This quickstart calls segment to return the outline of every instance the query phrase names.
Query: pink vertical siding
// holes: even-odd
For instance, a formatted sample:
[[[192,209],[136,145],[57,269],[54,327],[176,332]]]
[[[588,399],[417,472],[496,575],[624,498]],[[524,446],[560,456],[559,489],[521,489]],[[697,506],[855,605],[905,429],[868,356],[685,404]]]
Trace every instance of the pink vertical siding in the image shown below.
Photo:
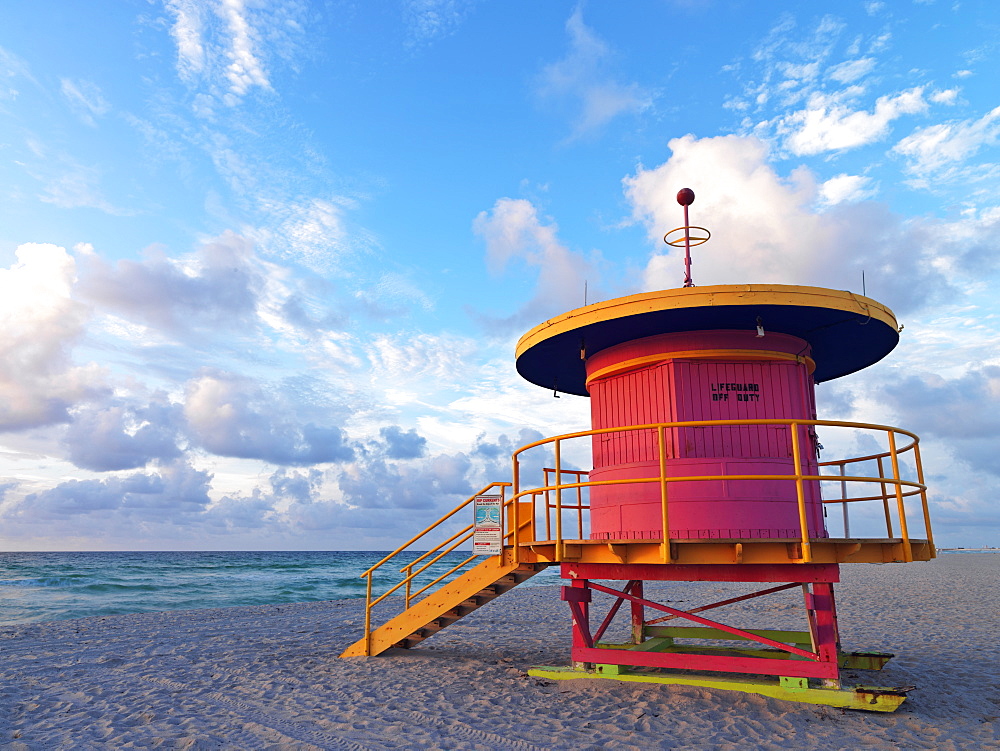
[[[808,349],[802,340],[778,334],[759,339],[744,332],[693,332],[645,338],[599,353],[588,361],[588,372],[595,373],[637,358],[663,355],[634,369],[607,373],[590,383],[593,428],[600,428],[682,421],[815,418],[813,382],[805,363],[782,359],[743,359],[721,351],[754,349],[798,354]],[[795,482],[779,480],[723,480],[671,483],[668,491],[671,537],[799,537]],[[786,426],[712,426],[668,429],[666,451],[669,476],[764,474],[793,473],[790,433]],[[592,488],[592,537],[623,539],[647,539],[661,537],[659,483]],[[659,476],[656,431],[646,429],[594,436],[594,479],[608,480]],[[817,482],[807,482],[807,502],[812,536],[824,535]],[[815,460],[807,429],[801,429],[801,444],[807,473],[815,473]],[[684,355],[689,350],[715,350],[720,354]]]

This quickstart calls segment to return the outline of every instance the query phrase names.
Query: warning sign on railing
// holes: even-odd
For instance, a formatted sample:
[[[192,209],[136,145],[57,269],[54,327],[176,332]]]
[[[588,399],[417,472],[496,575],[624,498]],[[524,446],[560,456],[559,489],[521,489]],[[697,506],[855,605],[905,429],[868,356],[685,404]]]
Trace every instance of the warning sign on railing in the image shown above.
[[[496,495],[477,496],[474,500],[474,507],[475,511],[474,524],[473,550],[474,554],[497,555],[502,553],[501,496]]]

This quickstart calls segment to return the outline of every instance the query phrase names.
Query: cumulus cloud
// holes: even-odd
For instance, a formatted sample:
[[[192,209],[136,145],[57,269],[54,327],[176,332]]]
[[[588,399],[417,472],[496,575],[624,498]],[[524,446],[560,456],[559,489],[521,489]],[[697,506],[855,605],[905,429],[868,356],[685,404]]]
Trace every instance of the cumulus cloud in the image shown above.
[[[766,146],[757,139],[732,136],[702,139],[687,136],[669,142],[673,155],[662,165],[649,169],[641,167],[623,182],[636,219],[646,224],[651,239],[660,243],[664,230],[677,225],[682,214],[674,196],[681,187],[693,187],[698,198],[692,208],[692,222],[708,226],[714,237],[694,252],[693,276],[697,284],[762,282],[812,284],[860,291],[862,270],[866,272],[868,291],[900,312],[929,304],[944,295],[956,294],[950,271],[971,270],[953,228],[929,219],[904,221],[881,204],[868,201],[840,204],[820,213],[813,208],[820,195],[814,175],[803,167],[792,171],[788,177],[781,177],[768,162]],[[678,285],[684,276],[679,251],[654,254],[643,275],[646,290]],[[964,230],[981,241],[996,237],[997,228],[987,223],[970,223]]]
[[[822,183],[819,187],[819,195],[821,203],[826,206],[831,206],[843,203],[852,202],[868,198],[875,194],[871,186],[871,179],[864,176],[843,174],[842,173]]]
[[[517,261],[538,268],[538,277],[534,296],[519,312],[498,323],[502,328],[519,327],[528,322],[536,323],[555,314],[578,306],[582,303],[585,284],[598,282],[595,267],[579,254],[571,251],[559,242],[557,237],[558,227],[554,222],[545,222],[538,215],[537,209],[530,201],[523,199],[500,198],[489,212],[481,212],[474,221],[473,230],[485,241],[487,265],[493,274],[499,274],[511,263]]]
[[[98,480],[70,480],[43,492],[29,494],[9,513],[15,520],[29,518],[38,523],[54,520],[90,517],[92,522],[83,525],[92,531],[99,530],[100,519],[131,517],[137,520],[184,523],[185,516],[202,512],[209,503],[210,475],[181,462],[168,464],[152,472],[110,477]]]
[[[234,328],[254,321],[259,296],[265,283],[262,271],[255,266],[252,246],[246,239],[232,233],[225,234],[204,244],[188,260],[170,258],[154,249],[141,261],[121,260],[111,267],[95,254],[88,254],[81,259],[80,294],[91,303],[134,322],[140,322],[176,336],[192,328],[219,327]]]
[[[105,373],[95,365],[77,366],[72,359],[73,348],[82,338],[90,313],[87,307],[73,298],[72,291],[76,273],[75,260],[62,248],[54,245],[31,243],[18,246],[16,263],[9,269],[0,270],[0,388],[4,396],[0,406],[0,431],[20,430],[68,421],[70,411],[75,405],[96,398],[105,393]]]
[[[956,456],[967,462],[975,469],[1000,477],[1000,458],[995,450],[1000,434],[1000,366],[992,365],[973,368],[954,379],[927,372],[913,373],[879,390],[878,396],[896,411],[906,424],[919,425],[922,436],[947,441],[952,447]]]
[[[413,429],[408,430],[404,432],[399,426],[388,426],[380,429],[380,434],[386,445],[386,456],[392,459],[413,459],[421,457],[425,454],[427,441]]]
[[[165,394],[160,393],[146,406],[131,405],[117,399],[100,406],[87,406],[76,411],[62,441],[68,447],[68,457],[76,466],[99,472],[140,468],[155,460],[170,460],[180,456],[181,450],[178,445],[179,433],[182,426],[182,415],[180,405],[170,403]]]
[[[569,107],[573,112],[573,130],[570,140],[592,135],[620,115],[640,113],[652,106],[653,94],[634,83],[621,83],[610,70],[613,51],[583,21],[581,6],[577,8],[565,24],[570,38],[570,50],[564,58],[545,67],[539,77],[538,94],[542,101]]]
[[[279,393],[268,393],[252,380],[227,373],[206,373],[187,383],[184,411],[191,437],[203,448],[217,455],[260,460],[275,464],[297,465],[348,461],[355,455],[345,434],[339,427],[332,425],[323,426],[297,419]]]
[[[438,454],[419,464],[402,464],[390,461],[383,455],[368,456],[344,469],[339,476],[338,482],[344,501],[351,505],[368,509],[386,508],[417,509],[442,508],[447,505],[453,505],[467,497],[475,490],[467,477],[472,463],[464,453],[452,454]]]

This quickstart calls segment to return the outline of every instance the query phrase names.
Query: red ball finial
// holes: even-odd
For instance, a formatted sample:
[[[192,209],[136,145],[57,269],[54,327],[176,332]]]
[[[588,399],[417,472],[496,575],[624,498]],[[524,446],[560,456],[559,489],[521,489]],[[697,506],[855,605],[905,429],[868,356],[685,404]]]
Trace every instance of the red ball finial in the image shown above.
[[[695,196],[694,192],[689,188],[684,188],[679,191],[676,198],[678,203],[683,206],[689,206],[694,202]]]

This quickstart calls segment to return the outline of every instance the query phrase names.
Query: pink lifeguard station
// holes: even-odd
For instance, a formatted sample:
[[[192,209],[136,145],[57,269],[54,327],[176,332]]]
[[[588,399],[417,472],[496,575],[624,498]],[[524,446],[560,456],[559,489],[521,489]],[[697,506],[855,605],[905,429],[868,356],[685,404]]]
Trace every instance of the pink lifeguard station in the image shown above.
[[[705,686],[859,709],[891,712],[905,699],[906,687],[841,686],[841,670],[879,670],[893,655],[881,652],[845,652],[841,649],[834,595],[840,564],[926,561],[935,556],[917,436],[888,426],[818,420],[814,385],[854,373],[881,360],[897,345],[899,328],[892,311],[872,299],[846,291],[783,285],[693,286],[689,248],[708,239],[709,232],[687,222],[693,191],[679,192],[685,225],[666,234],[667,243],[686,247],[684,286],[591,304],[546,321],[521,337],[516,350],[516,369],[526,380],[557,393],[590,396],[592,429],[539,441],[515,451],[512,482],[492,483],[368,571],[369,609],[405,586],[402,612],[374,630],[367,618],[364,638],[343,654],[377,654],[390,646],[411,647],[550,565],[559,564],[573,624],[571,667],[534,667],[529,674],[556,679],[583,677]],[[502,553],[482,559],[471,556],[414,593],[413,586],[475,533],[470,524],[400,569],[404,580],[377,599],[370,594],[373,572],[483,496],[500,493],[506,511]],[[805,629],[736,628],[700,613],[795,588],[802,589]],[[771,586],[685,611],[645,597],[644,583],[675,581],[755,582]],[[875,448],[861,456],[829,459],[821,450],[819,431],[842,445],[863,433]],[[629,618],[629,641],[615,644],[601,641],[616,618]],[[851,536],[849,506],[866,507],[855,521],[867,534]],[[910,537],[909,527],[917,513],[908,504],[918,504],[923,537]],[[601,621],[591,624],[598,594],[609,599]],[[831,506],[841,512],[835,524],[837,537],[826,527]],[[590,470],[570,467],[589,458]],[[528,465],[543,466],[529,478]]]

